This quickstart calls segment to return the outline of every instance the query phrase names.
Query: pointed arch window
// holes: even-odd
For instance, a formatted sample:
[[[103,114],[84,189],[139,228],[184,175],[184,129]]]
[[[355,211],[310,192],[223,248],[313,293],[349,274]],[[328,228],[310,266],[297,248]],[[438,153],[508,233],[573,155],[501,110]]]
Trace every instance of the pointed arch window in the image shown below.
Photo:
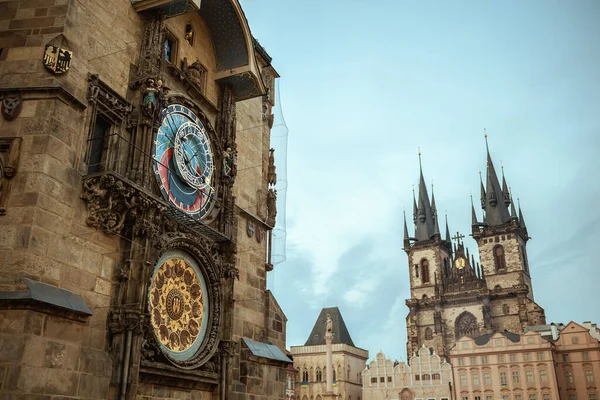
[[[501,270],[505,270],[506,268],[506,264],[505,253],[504,249],[502,245],[496,245],[493,250],[495,263],[496,271]]]
[[[427,259],[423,259],[421,262],[422,280],[423,283],[428,283],[430,282],[429,269],[429,263]]]
[[[336,379],[336,374],[337,376],[336,369],[334,368],[332,368],[332,378],[335,383]]]
[[[309,375],[307,370],[305,368],[302,372],[302,382],[308,382],[309,378]]]
[[[428,327],[425,330],[425,340],[432,340],[432,329]]]
[[[457,340],[465,336],[472,338],[476,337],[478,333],[478,329],[477,320],[470,312],[465,311],[456,319],[455,326],[455,334]]]
[[[322,380],[322,372],[320,368],[318,368],[316,369],[315,378],[316,378],[315,381],[317,382],[321,382]]]

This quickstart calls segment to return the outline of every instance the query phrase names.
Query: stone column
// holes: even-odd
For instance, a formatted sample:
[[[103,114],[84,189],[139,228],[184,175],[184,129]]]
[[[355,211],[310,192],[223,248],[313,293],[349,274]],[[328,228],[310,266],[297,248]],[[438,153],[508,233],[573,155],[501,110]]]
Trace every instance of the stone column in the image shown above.
[[[327,320],[325,336],[326,346],[326,376],[327,380],[326,387],[326,392],[323,397],[325,399],[332,399],[336,397],[333,393],[333,378],[332,355],[332,340],[333,336],[332,329],[332,321],[329,314],[327,316]]]

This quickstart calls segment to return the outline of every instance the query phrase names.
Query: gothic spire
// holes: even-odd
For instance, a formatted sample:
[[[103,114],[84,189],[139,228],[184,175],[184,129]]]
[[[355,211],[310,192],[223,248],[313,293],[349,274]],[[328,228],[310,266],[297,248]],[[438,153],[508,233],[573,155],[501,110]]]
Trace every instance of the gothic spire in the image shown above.
[[[415,237],[417,241],[428,240],[434,235],[434,215],[429,198],[421,164],[421,154],[419,150],[419,158],[420,176],[418,192],[417,215],[416,222]]]
[[[417,222],[417,212],[418,212],[417,208],[417,204],[415,199],[415,195],[414,184],[413,187],[413,219],[415,226]]]
[[[472,226],[474,227],[479,225],[476,214],[473,202],[472,194],[471,196],[471,200],[472,212]]]
[[[481,196],[480,198],[481,202],[481,206],[483,210],[485,210],[486,200],[486,194],[485,189],[483,183],[481,171],[479,171],[480,181],[480,190]]]
[[[511,197],[511,204],[510,202],[511,210],[511,219],[513,219],[518,220],[518,216],[516,211],[514,201],[512,201],[512,195]]]
[[[404,213],[404,245],[407,250],[410,245],[410,242],[407,225],[406,218],[406,214],[404,211],[403,215]]]
[[[518,200],[519,206],[519,211],[518,209],[519,216],[518,214],[519,222],[519,223],[521,227],[526,228],[526,226],[521,209],[520,202],[520,200]]]
[[[447,216],[447,214],[445,214],[446,230],[445,238],[446,242],[450,243],[451,241]]]
[[[502,165],[502,191],[504,204],[508,207],[508,206],[511,202],[509,189],[504,175],[504,169]]]
[[[434,235],[442,236],[440,231],[438,218],[437,211],[434,194],[433,185],[432,183],[432,210],[432,215],[434,222]]]
[[[489,152],[489,148],[486,133],[487,166],[487,170],[485,206],[484,209],[486,210],[485,221],[489,226],[496,226],[504,224],[510,217],[507,205],[504,200],[504,195],[499,181]]]

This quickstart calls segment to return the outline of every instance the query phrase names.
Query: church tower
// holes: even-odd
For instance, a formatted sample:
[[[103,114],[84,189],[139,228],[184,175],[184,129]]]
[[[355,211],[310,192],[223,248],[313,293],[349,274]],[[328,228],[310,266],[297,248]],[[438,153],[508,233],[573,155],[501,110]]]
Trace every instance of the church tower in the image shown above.
[[[546,323],[543,309],[534,302],[531,280],[526,252],[526,243],[529,238],[521,210],[517,212],[503,174],[501,186],[487,148],[486,186],[481,180],[481,203],[484,213],[480,223],[472,203],[472,236],[478,244],[480,265],[463,242],[464,236],[457,232],[451,239],[447,220],[443,240],[440,231],[434,195],[429,198],[421,164],[418,200],[413,199],[414,236],[410,237],[405,215],[404,222],[404,249],[408,256],[411,298],[405,301],[410,310],[407,319],[407,357],[423,346],[442,356],[447,355],[457,340],[464,336],[475,337],[485,333],[507,330],[518,333],[526,326]]]

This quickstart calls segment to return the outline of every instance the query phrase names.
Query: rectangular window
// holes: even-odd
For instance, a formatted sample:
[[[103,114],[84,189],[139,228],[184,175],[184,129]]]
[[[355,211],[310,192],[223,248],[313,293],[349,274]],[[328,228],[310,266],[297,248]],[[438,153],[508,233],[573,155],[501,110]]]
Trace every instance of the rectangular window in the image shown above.
[[[464,349],[468,349],[469,347],[469,343],[467,342],[463,342],[462,344],[462,348]]]
[[[440,380],[440,374],[436,373],[434,373],[432,378],[434,379],[432,380]]]
[[[491,384],[491,373],[488,372],[484,372],[483,374],[484,380],[484,384]]]
[[[585,379],[587,383],[590,383],[594,381],[593,372],[592,370],[585,370]]]
[[[466,387],[467,385],[467,378],[465,374],[460,374],[460,384],[462,387]]]
[[[500,339],[496,339],[494,343],[495,346],[503,346],[503,341]]]
[[[509,395],[502,395],[502,400],[507,400],[511,399],[509,397]]]
[[[498,362],[499,363],[504,363],[504,355],[499,355],[497,356]]]
[[[167,32],[164,43],[164,57],[166,61],[172,64],[176,64],[177,41],[173,35],[169,32]]]
[[[501,386],[507,386],[507,373],[503,371],[501,371],[499,375],[500,376],[500,380]]]
[[[598,398],[597,399],[597,394],[595,393],[589,393],[588,398],[588,400],[597,400]]]
[[[527,343],[530,344],[534,344],[535,342],[535,338],[533,337],[528,337],[527,339]]]
[[[478,386],[480,384],[479,375],[478,373],[473,373],[472,376],[472,383],[475,387],[476,384]]]
[[[568,384],[573,384],[573,375],[571,371],[566,371],[565,374],[565,379]]]
[[[385,377],[380,377],[380,381],[381,383],[385,383]]]
[[[540,381],[543,382],[547,382],[548,378],[547,375],[547,371],[545,370],[540,370],[539,373],[540,377]]]
[[[569,361],[569,357],[568,353],[566,353],[561,356],[563,356],[562,359],[563,357],[563,362],[567,362]]]
[[[537,395],[534,393],[530,394],[529,394],[528,398],[530,399],[528,400],[535,400],[537,399]]]
[[[388,376],[387,379],[388,382],[392,382],[392,377],[390,376]]]
[[[544,393],[543,396],[543,400],[551,400],[551,398],[550,394],[546,393]]]
[[[575,395],[569,395],[568,398],[568,400],[577,400],[577,396]]]
[[[589,352],[583,352],[582,355],[583,360],[585,361],[589,361],[590,359],[590,357]]]
[[[512,378],[513,384],[519,384],[520,382],[520,375],[519,371],[512,371]]]
[[[540,361],[544,360],[544,353],[542,352],[537,352],[536,354],[536,358],[539,362]]]
[[[515,400],[522,400],[522,395],[515,395]]]
[[[464,360],[463,358],[459,358],[458,361],[458,365],[460,366],[464,366]]]
[[[527,352],[523,354],[523,361],[530,361],[531,359],[531,354]]]
[[[517,355],[515,354],[510,354],[509,358],[511,363],[517,362]]]
[[[376,377],[372,377],[371,379],[371,383],[377,383],[377,378]]]
[[[470,357],[470,365],[476,365],[477,363],[477,357]]]
[[[572,344],[578,344],[579,342],[579,338],[577,336],[573,336],[575,337],[572,337]]]
[[[488,364],[488,360],[487,356],[481,356],[481,364]]]
[[[416,381],[420,381],[420,375],[416,374],[418,375],[415,375],[415,379]]]
[[[493,400],[493,397],[488,395],[487,397],[486,395],[486,400]]]
[[[106,119],[99,115],[97,115],[92,134],[92,138],[89,149],[88,173],[96,173],[101,171],[105,168],[103,164],[105,161],[103,157],[107,139],[111,133],[112,124]]]
[[[533,371],[526,371],[526,375],[527,383],[534,383],[534,375]]]
[[[481,397],[480,396],[476,396],[475,395],[474,400],[481,400]]]
[[[461,396],[461,400],[469,400],[468,397],[463,396],[462,398]]]

